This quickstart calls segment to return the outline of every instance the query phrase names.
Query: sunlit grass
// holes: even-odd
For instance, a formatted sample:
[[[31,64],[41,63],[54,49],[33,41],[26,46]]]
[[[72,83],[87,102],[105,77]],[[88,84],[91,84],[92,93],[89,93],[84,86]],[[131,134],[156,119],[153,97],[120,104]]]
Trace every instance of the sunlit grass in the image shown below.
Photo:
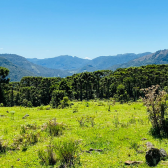
[[[158,148],[163,148],[168,151],[167,145],[168,141],[167,139],[155,139],[148,133],[151,125],[148,121],[146,109],[141,102],[123,104],[115,103],[115,105],[110,101],[101,101],[96,101],[73,102],[72,108],[46,110],[46,106],[41,109],[40,107],[35,108],[13,107],[0,107],[0,139],[9,146],[9,150],[5,153],[0,153],[0,167],[46,167],[40,163],[40,159],[38,157],[38,150],[51,143],[51,138],[48,132],[44,131],[42,127],[51,120],[55,118],[58,123],[63,123],[65,128],[62,132],[62,134],[57,137],[52,137],[54,142],[58,142],[63,139],[72,138],[78,140],[80,143],[80,151],[79,149],[80,163],[76,166],[85,168],[106,167],[125,167],[124,162],[128,160],[137,161],[143,161],[143,164],[137,166],[140,167],[148,167],[145,162],[145,156],[146,148],[145,144],[148,140]],[[38,142],[29,145],[25,151],[20,150],[23,149],[10,150],[10,148],[16,136],[21,134],[21,126],[26,125],[30,125],[33,124],[37,126],[36,132],[40,132],[40,136]],[[85,119],[89,117],[94,117],[94,124],[91,124],[91,120],[84,120],[84,125],[80,125],[79,121],[82,117]],[[10,111],[15,111],[14,117],[11,117]],[[164,167],[163,163],[160,162],[157,167]],[[21,118],[27,114],[30,115],[24,119]],[[147,141],[142,141],[141,138],[147,138]],[[95,151],[88,151],[91,149],[89,148],[96,149]],[[54,166],[58,167],[59,163]],[[78,109],[74,112],[74,108]]]

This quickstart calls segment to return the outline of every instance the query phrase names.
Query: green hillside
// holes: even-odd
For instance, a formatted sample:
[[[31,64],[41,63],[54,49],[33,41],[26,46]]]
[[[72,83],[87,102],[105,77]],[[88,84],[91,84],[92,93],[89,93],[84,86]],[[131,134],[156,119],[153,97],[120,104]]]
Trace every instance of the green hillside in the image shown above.
[[[24,76],[36,76],[51,77],[65,77],[73,74],[67,71],[56,69],[51,69],[34,64],[30,62],[25,58],[24,57],[13,54],[0,54],[0,57],[2,57],[6,59],[16,66],[18,68],[22,69],[24,73],[22,73],[21,72],[20,77],[16,78],[14,76],[12,69],[11,69],[10,73],[12,73],[11,78],[12,76],[11,81],[18,81]],[[3,60],[2,63],[0,63],[4,65],[5,66],[3,67],[9,68],[6,65],[7,64],[3,64]],[[25,75],[25,70],[28,73]],[[10,71],[10,68],[9,69]]]
[[[9,76],[8,76],[10,79],[10,81],[20,81],[22,77],[27,76],[38,76],[33,73],[18,66],[17,66],[3,57],[0,57],[0,65],[1,67],[5,67],[9,69]]]

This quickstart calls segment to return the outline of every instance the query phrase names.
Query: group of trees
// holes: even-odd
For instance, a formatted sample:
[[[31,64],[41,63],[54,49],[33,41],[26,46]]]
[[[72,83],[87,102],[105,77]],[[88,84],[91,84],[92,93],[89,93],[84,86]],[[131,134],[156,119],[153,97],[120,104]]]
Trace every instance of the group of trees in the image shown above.
[[[153,85],[159,84],[163,88],[168,85],[168,65],[147,65],[147,66],[124,68],[120,68],[113,72],[109,70],[104,70],[92,72],[85,72],[66,77],[66,78],[55,77],[51,78],[35,77],[23,77],[20,82],[9,82],[9,79],[6,78],[9,72],[6,68],[0,68],[0,96],[0,103],[2,103],[6,106],[22,105],[25,106],[33,106],[46,105],[50,103],[55,107],[57,107],[62,99],[66,96],[70,99],[85,100],[93,99],[98,98],[100,99],[113,97],[118,101],[126,101],[131,100],[136,101],[142,93],[141,93],[140,89],[149,87]]]

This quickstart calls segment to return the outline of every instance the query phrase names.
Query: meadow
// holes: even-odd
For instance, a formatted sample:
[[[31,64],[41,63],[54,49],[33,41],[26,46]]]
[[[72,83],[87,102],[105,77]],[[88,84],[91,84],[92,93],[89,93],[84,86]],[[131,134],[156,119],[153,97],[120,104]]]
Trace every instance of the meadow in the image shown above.
[[[149,167],[145,161],[145,152],[147,151],[146,142],[150,142],[157,148],[163,148],[168,152],[167,142],[168,144],[168,139],[164,138],[160,139],[153,137],[150,133],[151,124],[148,119],[146,108],[141,101],[125,103],[121,104],[110,99],[108,100],[96,100],[71,102],[71,106],[63,109],[53,109],[48,106],[33,107],[31,108],[18,106],[14,107],[0,107],[0,167],[5,168],[15,167],[13,168],[22,167],[26,168],[55,167],[59,167],[63,161],[61,158],[62,145],[66,146],[70,142],[75,142],[74,148],[75,148],[73,159],[74,163],[72,166],[82,168],[102,168],[137,167]],[[43,157],[48,151],[49,147],[53,149],[49,152],[54,152],[50,155],[55,158],[55,162],[52,166],[44,160],[47,159]],[[60,132],[58,132],[54,135],[51,130],[46,128],[52,123],[56,123],[61,127]],[[125,165],[125,161],[129,161],[143,161],[142,164],[129,166]],[[167,161],[161,161],[156,167],[167,167],[168,163]],[[23,118],[27,114],[30,116]]]

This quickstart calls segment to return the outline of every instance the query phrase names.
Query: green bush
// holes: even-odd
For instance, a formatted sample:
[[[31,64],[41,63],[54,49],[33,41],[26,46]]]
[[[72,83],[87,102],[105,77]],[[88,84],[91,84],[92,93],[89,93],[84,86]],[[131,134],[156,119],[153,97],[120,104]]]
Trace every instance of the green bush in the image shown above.
[[[74,166],[74,165],[79,163],[79,141],[78,141],[71,139],[67,139],[63,141],[60,141],[60,142],[56,144],[56,148],[58,155],[59,160],[62,166],[66,167],[70,167]]]
[[[60,108],[62,108],[62,109],[66,107],[69,107],[70,105],[70,99],[69,101],[68,97],[63,97],[63,100],[60,101]]]
[[[63,90],[55,90],[52,92],[52,96],[50,104],[51,104],[52,108],[57,108],[61,103],[61,99],[62,101],[65,94],[65,91]]]
[[[49,134],[51,136],[56,136],[61,135],[64,128],[64,124],[62,123],[58,123],[57,124],[56,119],[54,119],[50,120],[47,124],[46,130]]]
[[[22,151],[26,151],[29,145],[33,145],[38,142],[38,140],[40,136],[40,132],[34,131],[35,130],[34,126],[35,127],[34,125],[29,125],[29,124],[27,125],[22,125],[20,129],[20,134],[15,136],[15,138],[13,140],[13,145],[12,143],[11,147],[13,150],[18,149],[22,149]]]
[[[121,84],[117,86],[117,94],[114,95],[115,100],[121,102],[119,103],[127,102],[129,99],[129,95],[128,95],[124,85],[122,84]]]
[[[57,161],[56,154],[55,155],[55,150],[54,146],[50,144],[51,145],[48,145],[46,150],[41,149],[39,150],[38,151],[38,156],[41,161],[41,164],[50,165],[55,165]]]
[[[27,102],[27,107],[33,107],[32,102],[30,101]]]

